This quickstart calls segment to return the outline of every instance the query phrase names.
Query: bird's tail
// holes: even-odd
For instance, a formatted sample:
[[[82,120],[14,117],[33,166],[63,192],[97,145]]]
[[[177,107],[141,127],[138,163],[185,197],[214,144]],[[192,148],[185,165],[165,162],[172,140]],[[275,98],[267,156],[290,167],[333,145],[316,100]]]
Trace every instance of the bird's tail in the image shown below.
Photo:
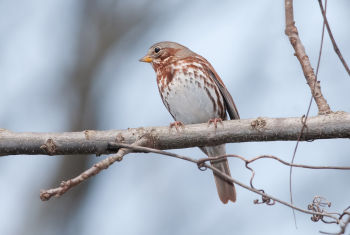
[[[229,182],[225,180],[215,173],[213,173],[217,189],[218,194],[221,201],[225,204],[230,200],[230,201],[235,202],[236,200],[236,191],[233,183]],[[205,147],[201,147],[202,151],[206,153],[209,157],[213,157],[217,156],[224,155],[226,154],[225,147],[225,145],[217,145],[219,146]],[[211,165],[226,174],[230,176],[231,176],[229,167],[227,159],[223,159],[218,160],[214,161],[211,161]]]

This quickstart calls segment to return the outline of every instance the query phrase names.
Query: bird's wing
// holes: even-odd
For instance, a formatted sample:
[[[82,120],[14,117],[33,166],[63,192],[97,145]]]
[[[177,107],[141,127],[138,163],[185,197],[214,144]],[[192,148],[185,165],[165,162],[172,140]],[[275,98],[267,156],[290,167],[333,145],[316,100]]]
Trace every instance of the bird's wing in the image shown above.
[[[208,72],[210,76],[214,81],[219,89],[224,99],[224,101],[226,108],[231,120],[234,119],[240,119],[238,111],[232,97],[220,78],[212,67],[211,65],[208,69]]]

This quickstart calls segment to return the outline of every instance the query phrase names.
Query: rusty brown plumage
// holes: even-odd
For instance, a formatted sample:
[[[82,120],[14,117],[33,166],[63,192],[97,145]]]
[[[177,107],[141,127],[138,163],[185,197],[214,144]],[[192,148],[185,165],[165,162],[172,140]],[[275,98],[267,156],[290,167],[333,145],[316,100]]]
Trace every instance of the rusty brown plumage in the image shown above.
[[[227,119],[226,111],[232,119],[239,119],[239,114],[231,96],[221,79],[212,66],[206,59],[190,50],[186,47],[174,42],[161,42],[153,45],[148,52],[140,61],[151,63],[157,75],[157,83],[160,95],[165,106],[176,121],[186,124],[199,123],[206,122],[213,119],[217,120],[218,118],[223,120]],[[215,181],[220,200],[224,203],[236,201],[236,192],[233,184],[222,179],[218,175],[214,174]],[[219,145],[217,146],[199,147],[207,156],[213,157],[225,154],[225,145]],[[212,165],[226,174],[230,175],[229,165],[227,159],[223,159],[218,162],[211,162]]]

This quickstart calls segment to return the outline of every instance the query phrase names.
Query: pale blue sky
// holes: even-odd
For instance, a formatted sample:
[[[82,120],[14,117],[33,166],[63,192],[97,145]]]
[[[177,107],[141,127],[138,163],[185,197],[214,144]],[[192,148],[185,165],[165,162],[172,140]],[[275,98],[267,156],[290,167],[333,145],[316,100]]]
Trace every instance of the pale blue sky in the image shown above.
[[[154,42],[166,40],[175,41],[185,45],[209,60],[223,80],[235,101],[242,118],[302,116],[306,111],[310,96],[310,92],[302,73],[301,68],[284,33],[284,1],[252,1],[168,1],[154,1],[154,21],[140,22],[124,34],[118,44],[112,46],[95,75],[93,91],[90,100],[98,103],[99,129],[124,129],[131,127],[168,125],[172,120],[162,103],[157,90],[154,71],[149,65],[137,62]],[[1,158],[0,197],[0,234],[17,234],[24,231],[28,234],[245,234],[317,234],[319,230],[337,232],[337,226],[311,222],[308,215],[297,213],[298,230],[295,229],[291,210],[281,205],[269,206],[252,204],[257,196],[239,187],[237,204],[222,205],[217,197],[214,183],[211,173],[198,171],[195,165],[161,156],[145,156],[141,154],[133,154],[92,179],[93,183],[86,195],[86,199],[66,228],[54,227],[55,221],[35,221],[35,217],[29,219],[39,209],[49,208],[51,201],[41,202],[38,195],[40,189],[56,186],[48,185],[51,173],[56,171],[57,158],[44,156],[22,156]],[[72,33],[79,29],[75,21],[80,12],[79,4],[67,0],[45,1],[41,0],[19,1],[0,1],[0,83],[2,88],[0,98],[0,127],[16,131],[67,131],[69,119],[68,106],[74,105],[74,94],[64,93],[62,88],[67,81],[64,71],[74,59],[74,44]],[[341,210],[350,204],[349,172],[300,170],[296,168],[293,175],[295,205],[305,208],[315,195],[322,195],[332,201],[333,210]],[[319,78],[325,97],[334,111],[341,110],[350,112],[350,80],[334,52],[326,34]],[[301,143],[295,162],[316,165],[350,165],[349,154],[350,146],[348,140],[321,140],[310,143]],[[318,1],[295,1],[295,18],[302,41],[314,67],[317,60],[322,23]],[[255,185],[273,195],[288,201],[289,197],[288,184],[289,168],[268,160],[262,160],[254,165],[257,172]],[[328,18],[336,39],[345,59],[350,63],[350,31],[348,26],[350,5],[347,0],[329,1]],[[295,142],[236,143],[227,145],[227,152],[241,155],[249,158],[263,154],[275,155],[287,161],[291,159]],[[249,174],[239,160],[229,160],[233,177],[248,184]],[[139,7],[140,2],[130,1],[116,6],[126,8],[125,14]],[[196,148],[174,151],[191,156],[204,157],[200,151]],[[28,224],[28,220],[39,225],[34,232]],[[314,104],[310,115],[317,115]],[[138,32],[146,27],[146,31],[140,36]],[[61,97],[72,97],[68,102]],[[64,213],[58,209],[51,213]]]

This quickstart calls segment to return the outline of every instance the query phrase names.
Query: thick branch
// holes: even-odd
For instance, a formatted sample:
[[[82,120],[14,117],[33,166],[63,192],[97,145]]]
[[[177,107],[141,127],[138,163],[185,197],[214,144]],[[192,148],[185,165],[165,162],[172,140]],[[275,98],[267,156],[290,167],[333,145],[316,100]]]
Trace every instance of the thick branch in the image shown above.
[[[320,84],[317,80],[309,59],[305,51],[305,49],[299,37],[297,28],[295,24],[293,12],[293,0],[285,0],[285,8],[286,26],[285,33],[289,38],[290,42],[293,47],[295,51],[295,55],[298,59],[301,65],[304,75],[311,90],[311,92],[317,105],[320,114],[326,114],[331,112],[330,108],[326,100],[323,96],[321,90]]]
[[[168,127],[161,127],[135,128],[124,130],[93,131],[91,130],[79,132],[49,133],[16,132],[0,129],[0,155],[33,154],[57,155],[72,154],[107,154],[115,151],[111,151],[108,147],[108,142],[116,142],[128,144],[132,144],[141,138],[148,140],[147,146],[160,149],[172,149],[214,145],[225,143],[261,141],[278,141],[297,140],[300,134],[300,130],[302,126],[302,118],[297,117],[295,118],[264,118],[224,121],[222,125],[218,125],[216,131],[213,125],[203,124],[186,125],[184,129],[177,131]],[[301,138],[302,141],[320,139],[343,138],[350,138],[350,113],[338,112],[330,114],[312,117],[309,118],[305,131]]]

